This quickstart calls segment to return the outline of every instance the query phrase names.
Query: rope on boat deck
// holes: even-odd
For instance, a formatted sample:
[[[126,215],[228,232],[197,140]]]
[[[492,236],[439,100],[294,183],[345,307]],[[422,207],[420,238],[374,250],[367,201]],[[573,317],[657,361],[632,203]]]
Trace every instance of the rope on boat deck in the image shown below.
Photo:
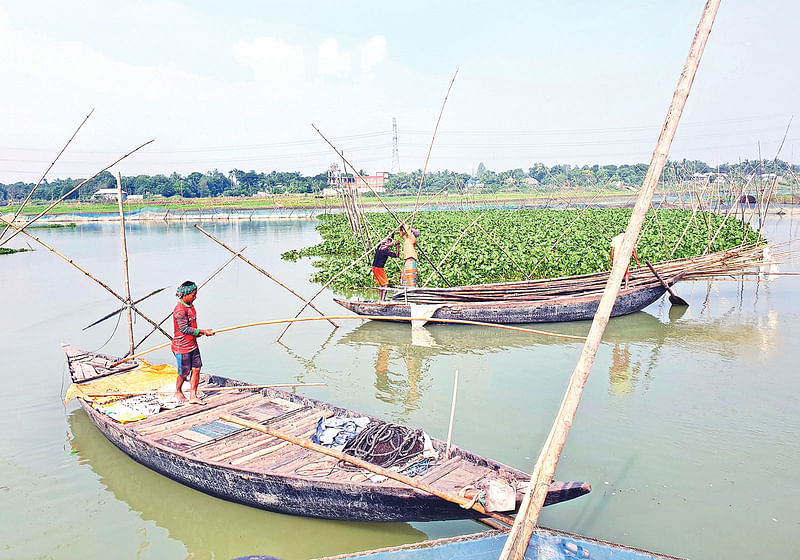
[[[408,462],[423,451],[422,430],[416,430],[403,426],[390,423],[376,422],[371,422],[355,437],[348,442],[342,451],[347,454],[382,467],[387,468],[397,464]],[[341,464],[344,469],[355,468],[345,464]]]

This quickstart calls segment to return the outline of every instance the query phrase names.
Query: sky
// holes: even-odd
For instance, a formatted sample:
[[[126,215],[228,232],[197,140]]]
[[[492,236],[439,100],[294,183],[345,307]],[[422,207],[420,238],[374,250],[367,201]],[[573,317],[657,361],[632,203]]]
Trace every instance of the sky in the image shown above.
[[[649,162],[703,8],[702,0],[586,0],[357,2],[161,0],[121,1],[0,1],[0,183],[37,182],[90,111],[92,115],[48,174],[47,178],[89,177],[142,143],[156,140],[111,169],[128,175],[219,170],[298,171],[307,176],[323,172],[340,158],[312,127],[313,123],[358,168],[370,173],[393,170],[393,122],[396,118],[399,171],[422,169],[431,148],[428,169],[473,173],[481,162],[491,170],[527,169],[535,163],[582,165]],[[800,40],[797,34],[800,5],[796,0],[723,0],[669,156],[673,159],[700,159],[712,165],[751,158],[800,160]]]

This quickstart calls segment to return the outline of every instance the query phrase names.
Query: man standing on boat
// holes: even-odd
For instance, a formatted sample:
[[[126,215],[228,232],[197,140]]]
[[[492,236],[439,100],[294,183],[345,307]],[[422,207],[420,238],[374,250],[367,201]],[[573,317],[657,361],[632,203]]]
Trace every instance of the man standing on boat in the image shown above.
[[[417,254],[415,248],[419,231],[412,229],[402,222],[400,232],[403,243],[403,268],[401,276],[401,285],[408,287],[416,287],[417,283]]]
[[[202,364],[199,348],[196,339],[201,336],[210,336],[214,334],[211,329],[197,329],[197,315],[193,303],[197,296],[197,285],[191,281],[185,281],[178,289],[176,294],[179,300],[173,311],[174,336],[172,341],[171,348],[176,357],[178,373],[176,384],[175,396],[180,403],[187,402],[182,390],[183,383],[190,374],[190,396],[188,402],[195,404],[206,404],[198,397],[197,392]]]
[[[384,268],[387,260],[390,257],[399,258],[399,251],[392,252],[391,248],[400,243],[391,236],[384,239],[378,247],[375,253],[372,264],[372,271],[375,279],[379,287],[384,288],[388,286],[388,277]],[[383,302],[385,297],[386,292],[385,288],[380,290],[379,302]]]
[[[625,229],[621,229],[618,235],[611,239],[610,260],[610,264],[612,268],[613,266],[615,252],[619,252],[621,246],[624,238]],[[624,278],[625,286],[625,290],[629,289],[629,268],[626,268]],[[634,245],[632,256],[634,257],[637,267],[640,266],[635,246]]]

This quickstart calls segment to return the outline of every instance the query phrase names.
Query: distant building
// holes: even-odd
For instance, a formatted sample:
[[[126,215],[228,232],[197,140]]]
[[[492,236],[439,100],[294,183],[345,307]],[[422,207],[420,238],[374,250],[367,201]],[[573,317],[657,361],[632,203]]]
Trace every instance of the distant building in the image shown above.
[[[385,192],[385,184],[389,177],[389,172],[379,172],[374,175],[366,176],[357,175],[353,176],[344,176],[338,172],[338,166],[332,165],[328,175],[328,183],[330,187],[323,189],[322,194],[325,196],[337,196],[343,188],[349,188],[355,190],[360,194],[364,194],[372,192],[379,193]]]
[[[116,200],[118,195],[118,189],[100,189],[92,195],[92,199],[99,200]],[[122,199],[125,200],[127,199],[127,193],[124,191],[122,191]]]
[[[127,196],[128,201],[129,200],[142,200],[144,199],[144,195],[140,194],[132,194]],[[123,198],[125,198],[125,193],[123,193]]]

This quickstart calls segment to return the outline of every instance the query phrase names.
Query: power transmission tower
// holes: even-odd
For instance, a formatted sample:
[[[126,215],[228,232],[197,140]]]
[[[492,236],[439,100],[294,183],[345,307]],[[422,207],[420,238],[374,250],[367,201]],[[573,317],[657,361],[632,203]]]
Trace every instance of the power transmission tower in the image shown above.
[[[392,174],[400,172],[398,145],[397,132],[396,118],[393,117],[393,150],[391,170]]]

